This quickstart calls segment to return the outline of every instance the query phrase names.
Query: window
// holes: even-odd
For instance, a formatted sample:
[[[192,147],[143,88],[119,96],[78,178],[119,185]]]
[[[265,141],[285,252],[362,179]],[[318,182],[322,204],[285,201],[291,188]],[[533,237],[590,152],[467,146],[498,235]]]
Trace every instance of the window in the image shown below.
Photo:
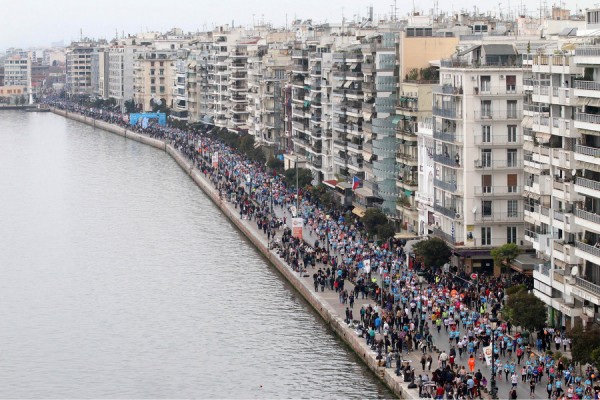
[[[517,167],[517,149],[507,149],[507,167]]]
[[[491,104],[491,100],[485,100],[481,101],[481,117],[484,118],[491,118],[492,116]]]
[[[151,78],[151,84],[154,85],[155,83],[155,78]]]
[[[506,92],[509,93],[516,93],[516,76],[514,75],[507,75],[506,78]]]
[[[481,76],[480,78],[481,92],[490,92],[491,90],[491,77],[489,76]]]
[[[489,125],[483,125],[482,128],[482,142],[485,143],[490,143],[491,141],[491,126]]]
[[[492,175],[482,175],[482,193],[491,193],[492,189]]]
[[[155,69],[151,69],[150,71],[150,75],[155,75]]]
[[[151,93],[156,93],[156,88],[155,86],[151,86],[150,89]]]
[[[508,136],[508,142],[511,143],[515,143],[517,140],[517,126],[515,125],[509,125],[507,126]]]
[[[481,237],[482,245],[491,245],[491,227],[482,227],[481,230]]]
[[[153,67],[155,66],[155,62],[153,61],[152,60],[150,64],[152,68]]]
[[[160,93],[165,93],[165,88],[164,86],[160,86],[159,89]]]
[[[507,118],[517,118],[517,101],[515,100],[507,100]]]
[[[482,167],[491,167],[492,163],[492,154],[491,149],[483,149],[481,152],[481,159]]]
[[[164,75],[164,69],[159,69],[159,75],[162,75],[160,76]]]
[[[486,201],[482,201],[482,216],[486,217],[487,216],[492,216],[492,201],[490,200],[484,200]]]
[[[507,243],[516,243],[517,241],[517,227],[513,226],[511,227],[507,227]]]
[[[507,177],[507,184],[508,192],[511,193],[516,193],[517,191],[517,174],[508,174]]]
[[[508,200],[507,203],[507,217],[513,218],[518,216],[518,200]]]

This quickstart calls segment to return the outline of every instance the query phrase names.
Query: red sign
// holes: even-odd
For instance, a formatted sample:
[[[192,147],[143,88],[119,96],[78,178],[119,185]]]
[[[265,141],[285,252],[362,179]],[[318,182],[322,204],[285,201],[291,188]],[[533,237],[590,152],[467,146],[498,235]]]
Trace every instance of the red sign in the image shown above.
[[[471,274],[470,276],[472,280],[476,280],[478,277],[479,276],[475,273]]]

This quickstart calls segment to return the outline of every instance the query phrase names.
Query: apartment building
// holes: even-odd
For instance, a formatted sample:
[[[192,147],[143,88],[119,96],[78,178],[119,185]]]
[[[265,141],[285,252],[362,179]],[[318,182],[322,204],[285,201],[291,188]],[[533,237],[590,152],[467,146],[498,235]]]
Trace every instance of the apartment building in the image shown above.
[[[108,57],[108,94],[103,98],[114,98],[122,111],[126,110],[124,106],[125,101],[132,100],[134,96],[134,75],[133,71],[138,47],[132,44],[132,39],[114,44],[108,47],[106,56]]]
[[[453,264],[468,271],[495,273],[490,252],[491,248],[507,243],[516,243],[520,246],[524,234],[523,219],[523,157],[521,124],[523,105],[522,69],[513,42],[489,42],[484,41],[467,47],[457,53],[453,58],[442,60],[440,67],[440,86],[433,92],[433,132],[434,144],[433,159],[435,164],[434,187],[434,235],[442,238],[453,248],[454,254]]]
[[[171,87],[173,83],[173,66],[176,55],[175,51],[169,50],[146,50],[136,53],[133,70],[134,82],[134,91],[133,98],[137,107],[144,112],[152,111],[154,104],[159,104],[171,107],[173,103],[173,97]]]
[[[91,65],[92,55],[96,44],[88,41],[82,42],[74,42],[66,49],[66,75],[65,90],[71,95],[92,95]]]
[[[434,30],[428,25],[410,25],[400,34],[399,45],[399,84],[398,99],[394,121],[398,144],[396,158],[398,169],[396,180],[398,191],[398,200],[396,206],[400,228],[410,233],[421,234],[428,233],[424,222],[430,220],[430,201],[418,202],[417,190],[423,194],[423,200],[433,197],[433,179],[419,180],[422,176],[429,177],[426,167],[431,161],[432,151],[426,153],[425,148],[432,149],[432,121],[431,117],[434,87],[439,92],[439,65],[430,65],[436,61],[451,56],[455,51],[459,40],[456,36]],[[421,125],[425,129],[424,136],[419,138]]]
[[[4,86],[22,86],[29,87],[30,81],[32,64],[30,60],[27,56],[14,55],[6,58],[4,62]]]
[[[99,46],[101,47],[95,47],[91,55],[91,75],[92,95],[101,98],[108,98],[109,91],[108,87],[109,81],[109,72],[108,53],[105,47]]]

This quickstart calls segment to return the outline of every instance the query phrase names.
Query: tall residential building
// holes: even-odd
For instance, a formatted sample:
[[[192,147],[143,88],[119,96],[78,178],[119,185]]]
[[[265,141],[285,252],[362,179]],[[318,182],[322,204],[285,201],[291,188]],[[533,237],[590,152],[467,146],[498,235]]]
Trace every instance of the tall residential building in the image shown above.
[[[507,243],[522,245],[523,229],[523,159],[521,123],[523,106],[522,70],[519,58],[512,42],[490,42],[482,41],[458,52],[454,58],[442,60],[440,70],[440,88],[433,93],[433,135],[435,146],[433,157],[435,163],[434,192],[435,227],[433,234],[446,240],[454,251],[453,264],[472,272],[497,273],[489,251],[494,247]]]
[[[108,90],[109,82],[109,72],[108,53],[106,47],[95,47],[91,57],[91,75],[92,95],[101,98],[108,98],[109,88]]]
[[[103,96],[106,98],[114,98],[121,110],[125,110],[124,105],[125,101],[133,100],[134,94],[134,75],[133,71],[138,47],[132,44],[132,40],[128,40],[120,43],[111,45],[107,50],[105,57],[108,57],[108,95]]]
[[[539,259],[533,272],[534,282],[534,293],[548,305],[550,322],[554,325],[572,327],[575,317],[580,316],[582,308],[575,306],[573,297],[565,285],[571,278],[571,270],[581,263],[576,250],[576,242],[586,224],[578,222],[576,217],[583,199],[575,190],[576,181],[573,173],[576,167],[576,142],[579,135],[573,120],[577,104],[572,86],[575,77],[583,72],[583,68],[577,67],[571,54],[538,53],[524,58],[531,68],[530,74],[524,82],[526,104],[524,108],[525,115],[522,123],[524,138],[524,158],[525,240],[533,246]]]
[[[95,44],[87,41],[85,42],[74,42],[67,48],[66,55],[66,77],[65,90],[71,95],[92,95],[92,77],[91,72],[92,54],[94,51]]]
[[[292,50],[291,107],[291,125],[292,129],[291,134],[295,154],[300,157],[306,162],[307,148],[311,143],[311,135],[309,123],[310,117],[310,91],[311,89],[309,79],[309,50],[306,46],[301,44],[299,49]]]
[[[23,86],[28,87],[31,74],[31,69],[32,65],[30,59],[26,56],[14,55],[6,58],[4,62],[4,86]]]
[[[173,100],[172,92],[171,88],[173,83],[173,65],[175,58],[175,52],[171,50],[147,50],[136,53],[134,64],[134,92],[133,96],[136,106],[143,111],[151,111],[154,104],[166,105],[171,108]]]

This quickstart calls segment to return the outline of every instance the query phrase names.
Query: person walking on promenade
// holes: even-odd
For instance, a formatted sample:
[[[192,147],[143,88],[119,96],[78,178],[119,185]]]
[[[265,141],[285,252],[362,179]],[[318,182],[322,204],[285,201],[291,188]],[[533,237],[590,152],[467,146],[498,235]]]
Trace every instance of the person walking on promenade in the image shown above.
[[[472,353],[468,361],[469,369],[471,373],[474,373],[475,369],[475,359]]]

